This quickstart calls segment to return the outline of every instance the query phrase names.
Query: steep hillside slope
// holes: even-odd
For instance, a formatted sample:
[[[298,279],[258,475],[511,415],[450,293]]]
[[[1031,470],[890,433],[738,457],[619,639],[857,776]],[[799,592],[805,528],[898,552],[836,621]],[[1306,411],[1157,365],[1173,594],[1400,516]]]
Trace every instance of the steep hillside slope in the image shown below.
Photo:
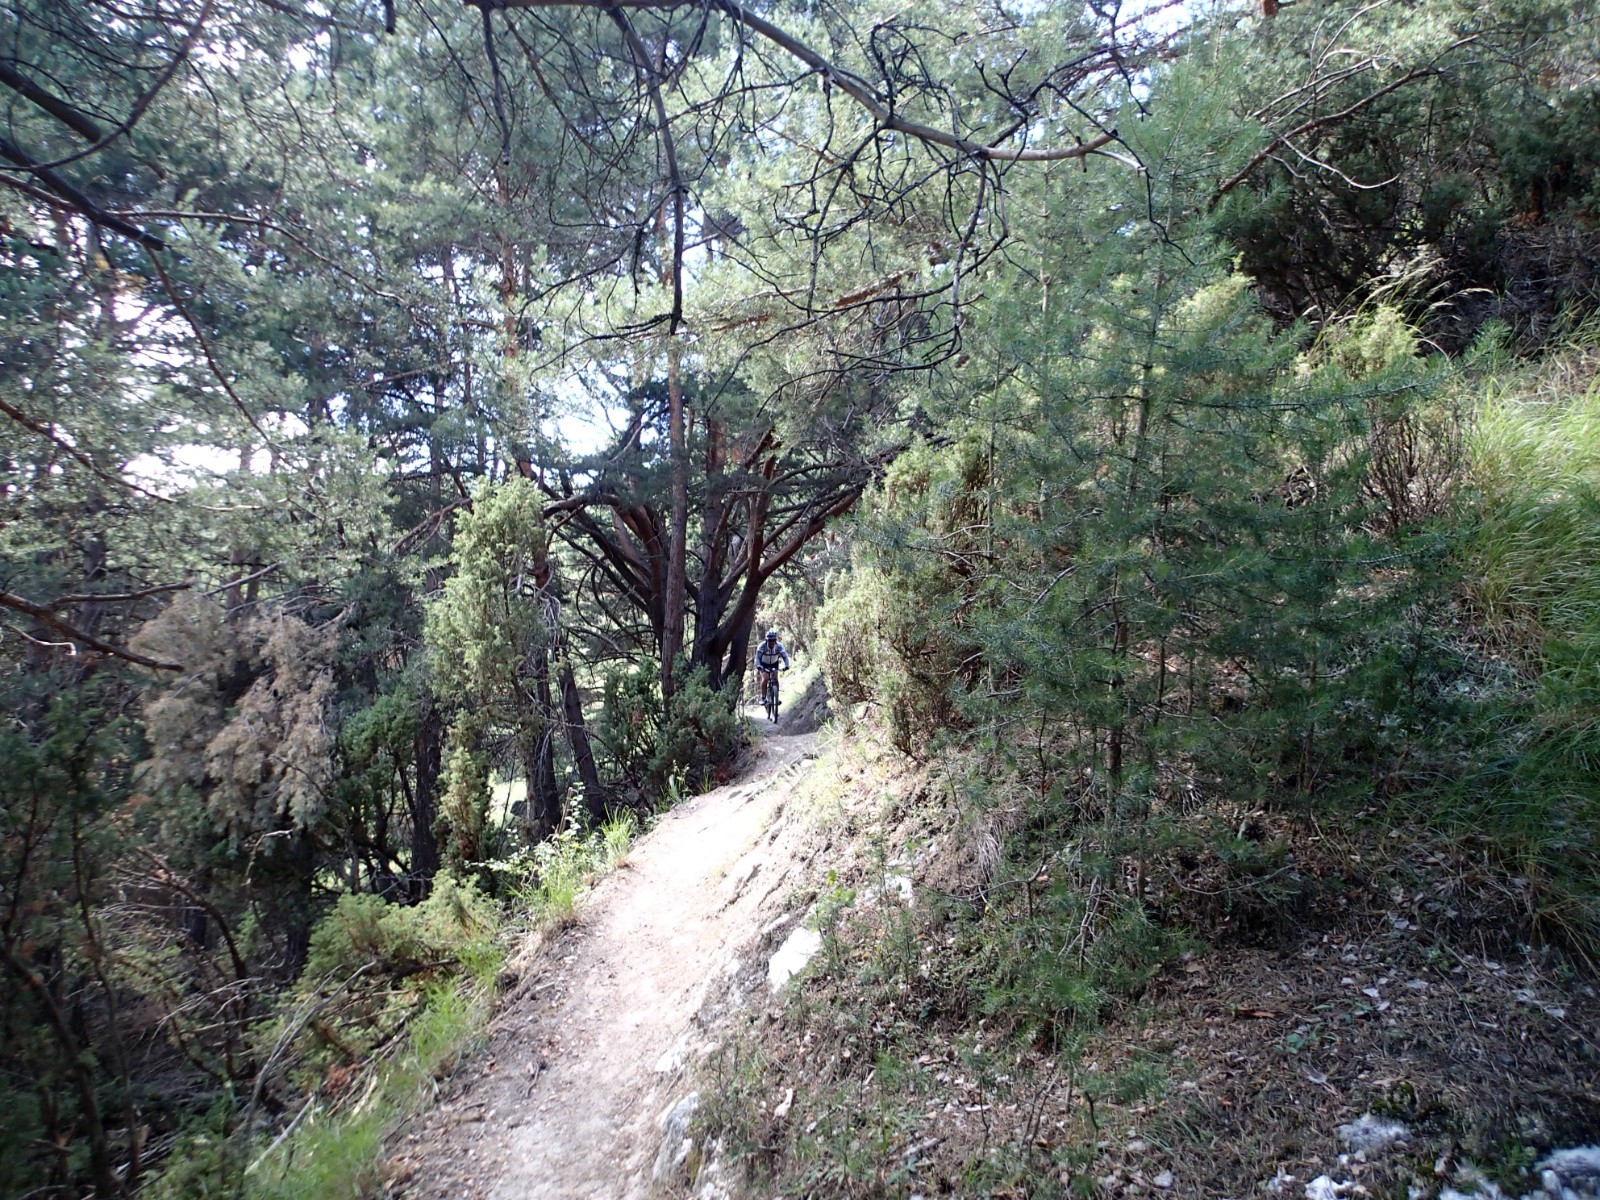
[[[703,1134],[741,1167],[751,1196],[1287,1196],[1447,1197],[1456,1194],[1535,1195],[1551,1152],[1600,1141],[1600,1004],[1593,979],[1555,954],[1527,945],[1489,910],[1480,865],[1411,828],[1278,830],[1258,812],[1251,838],[1285,838],[1277,889],[1225,889],[1193,872],[1182,882],[1188,905],[1168,930],[1095,928],[1085,914],[1080,939],[1063,947],[1052,972],[1017,981],[1015,941],[1029,912],[1060,911],[1053,875],[1067,873],[1072,846],[1025,875],[1010,874],[997,850],[1016,814],[956,802],[941,767],[917,764],[867,735],[838,740],[807,779],[813,851],[829,868],[812,920],[822,931],[822,953],[776,1008],[744,1010],[705,1067]],[[1600,1151],[1555,1160],[1568,1196],[1594,1196]]]

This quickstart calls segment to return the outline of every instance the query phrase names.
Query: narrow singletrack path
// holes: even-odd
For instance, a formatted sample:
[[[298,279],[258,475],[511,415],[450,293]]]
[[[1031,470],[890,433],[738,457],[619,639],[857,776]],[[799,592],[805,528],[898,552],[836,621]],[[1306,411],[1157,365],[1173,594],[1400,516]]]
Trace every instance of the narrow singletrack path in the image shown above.
[[[649,1194],[663,1110],[687,1090],[682,1064],[704,1047],[707,1032],[695,1021],[708,999],[725,992],[738,965],[733,957],[783,913],[793,887],[791,851],[773,825],[814,754],[815,734],[791,734],[762,720],[740,779],[678,805],[637,842],[626,864],[600,881],[580,905],[578,925],[551,940],[493,1020],[487,1052],[461,1065],[434,1108],[396,1136],[387,1166],[388,1194],[426,1200],[525,1200],[638,1197]]]

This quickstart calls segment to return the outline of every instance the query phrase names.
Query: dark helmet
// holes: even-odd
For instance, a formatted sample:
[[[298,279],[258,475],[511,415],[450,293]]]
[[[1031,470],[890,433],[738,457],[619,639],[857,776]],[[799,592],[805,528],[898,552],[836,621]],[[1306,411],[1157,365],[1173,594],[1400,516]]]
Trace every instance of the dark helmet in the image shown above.
[[[778,640],[778,633],[774,630],[768,630],[764,638],[769,642]]]

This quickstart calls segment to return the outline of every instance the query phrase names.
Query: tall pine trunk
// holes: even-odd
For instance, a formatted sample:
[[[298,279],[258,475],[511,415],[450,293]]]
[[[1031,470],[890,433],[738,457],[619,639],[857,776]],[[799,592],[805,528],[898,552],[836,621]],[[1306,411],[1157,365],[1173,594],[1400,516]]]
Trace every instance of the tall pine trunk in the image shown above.
[[[584,794],[586,809],[591,825],[598,826],[606,817],[607,797],[600,780],[593,750],[584,719],[580,697],[570,661],[563,660],[558,671],[558,680],[561,693],[565,727]]]
[[[541,647],[532,656],[538,709],[540,717],[539,728],[527,749],[528,822],[530,840],[538,843],[553,834],[559,825],[561,814],[561,797],[555,769],[555,740],[556,716],[550,683],[549,653]]]
[[[426,898],[440,866],[440,853],[435,828],[441,770],[444,727],[442,715],[430,702],[427,707],[415,740],[416,783],[410,799],[411,839],[411,896],[418,901]]]
[[[681,347],[674,332],[668,344],[668,370],[670,478],[670,511],[660,651],[661,692],[665,710],[670,713],[676,688],[675,662],[682,649],[687,595],[687,536],[689,467],[685,407],[681,381]]]

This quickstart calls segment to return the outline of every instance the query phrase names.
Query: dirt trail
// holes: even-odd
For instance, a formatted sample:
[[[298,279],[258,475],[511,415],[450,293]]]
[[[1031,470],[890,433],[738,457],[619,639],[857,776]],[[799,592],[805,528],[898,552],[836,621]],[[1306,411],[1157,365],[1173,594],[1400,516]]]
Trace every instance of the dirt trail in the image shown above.
[[[740,780],[680,804],[636,844],[627,865],[602,880],[580,906],[580,923],[546,947],[495,1017],[486,1054],[463,1065],[436,1107],[399,1135],[388,1165],[388,1194],[426,1200],[538,1200],[542,1198],[634,1197],[649,1194],[663,1110],[687,1090],[681,1065],[706,1042],[696,1018],[709,998],[720,999],[740,965],[733,959],[771,929],[791,891],[791,852],[773,824],[813,755],[814,734],[787,734],[782,726],[755,739]]]

